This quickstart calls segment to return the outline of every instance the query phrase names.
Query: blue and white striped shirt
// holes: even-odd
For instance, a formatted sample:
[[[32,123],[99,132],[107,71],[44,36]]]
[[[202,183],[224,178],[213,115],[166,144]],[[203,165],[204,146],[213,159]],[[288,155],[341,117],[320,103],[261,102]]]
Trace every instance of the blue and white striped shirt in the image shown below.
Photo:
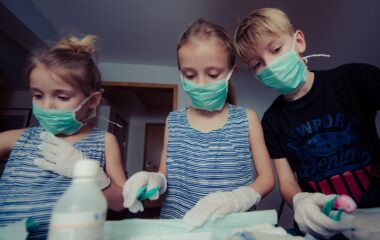
[[[255,173],[252,156],[250,149],[248,133],[248,121],[247,114],[244,108],[232,105],[229,105],[229,109],[228,118],[226,124],[221,128],[205,133],[192,128],[188,122],[185,109],[170,113],[168,117],[168,138],[167,151],[166,170],[168,186],[166,198],[161,211],[161,218],[170,219],[180,219],[197,203],[199,199],[205,196],[209,193],[217,191],[230,191],[242,186],[250,184],[254,181]]]
[[[41,143],[40,134],[43,130],[41,127],[27,128],[13,147],[5,167],[0,183],[0,227],[29,217],[33,217],[39,227],[36,231],[33,231],[29,234],[28,239],[46,239],[47,235],[48,227],[52,210],[57,200],[65,191],[69,186],[71,182],[71,178],[64,177],[50,171],[43,170],[34,165],[33,160],[37,158],[42,158],[40,151],[37,147]],[[95,127],[84,139],[75,143],[74,146],[85,154],[91,159],[99,161],[102,167],[104,164],[104,131]]]

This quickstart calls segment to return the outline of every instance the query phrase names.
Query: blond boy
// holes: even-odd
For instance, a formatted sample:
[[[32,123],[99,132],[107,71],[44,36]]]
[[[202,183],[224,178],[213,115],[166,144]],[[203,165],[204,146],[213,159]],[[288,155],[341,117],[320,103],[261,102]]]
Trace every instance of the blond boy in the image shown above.
[[[262,120],[266,143],[278,176],[281,194],[289,206],[293,207],[296,221],[301,231],[322,238],[328,238],[349,228],[352,224],[348,221],[334,222],[320,211],[325,202],[334,196],[330,194],[345,194],[351,196],[361,208],[380,206],[380,176],[379,172],[380,148],[379,138],[376,129],[375,116],[380,107],[380,72],[378,68],[364,64],[348,64],[326,71],[309,71],[301,55],[306,51],[306,42],[303,32],[295,29],[284,12],[271,8],[262,8],[254,11],[239,24],[235,34],[235,46],[237,54],[263,84],[281,93],[265,113]]]

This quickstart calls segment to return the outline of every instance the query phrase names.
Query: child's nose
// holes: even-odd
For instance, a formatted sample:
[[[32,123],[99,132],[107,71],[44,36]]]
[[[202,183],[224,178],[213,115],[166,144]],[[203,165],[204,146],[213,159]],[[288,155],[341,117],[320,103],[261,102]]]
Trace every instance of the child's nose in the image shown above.
[[[263,59],[263,63],[264,67],[271,63],[275,60],[275,57],[273,56],[267,55],[269,56],[265,56]]]
[[[54,109],[54,101],[53,103],[52,99],[46,98],[47,99],[43,99],[45,100],[41,102],[41,106],[40,107],[47,109]]]
[[[205,76],[199,76],[197,80],[197,84],[201,85],[205,85],[207,82],[207,80]]]

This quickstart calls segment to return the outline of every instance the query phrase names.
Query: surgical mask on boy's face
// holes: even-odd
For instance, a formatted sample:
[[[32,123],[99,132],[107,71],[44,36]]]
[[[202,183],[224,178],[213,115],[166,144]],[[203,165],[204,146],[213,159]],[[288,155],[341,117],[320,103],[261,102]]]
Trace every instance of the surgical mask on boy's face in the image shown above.
[[[55,135],[60,134],[71,135],[75,133],[85,125],[88,121],[96,116],[96,109],[94,108],[88,110],[92,111],[88,113],[88,117],[81,121],[77,119],[77,113],[81,111],[84,105],[90,100],[93,95],[90,95],[75,108],[71,110],[72,109],[50,109],[40,108],[37,104],[33,103],[33,107],[32,110],[33,114],[36,118],[41,126],[47,131],[52,133]]]
[[[283,55],[256,73],[256,78],[265,85],[279,92],[284,95],[292,93],[296,91],[303,86],[306,81],[307,73],[307,67],[299,57],[295,49],[296,38],[294,38],[293,48]]]
[[[298,57],[298,53],[295,51],[296,37],[297,31],[294,36],[293,48],[283,55],[265,67],[256,74],[256,78],[265,85],[279,92],[284,95],[296,92],[299,89],[306,83],[307,73],[307,67],[303,61]],[[308,58],[313,57],[331,57],[327,54],[313,54],[308,56],[301,58],[307,63]]]
[[[227,74],[226,78],[202,85],[196,84],[189,80],[185,79],[181,73],[181,77],[185,93],[189,96],[192,102],[192,106],[195,108],[208,111],[216,111],[221,109],[224,105],[226,101],[228,90],[228,82],[232,74],[233,69]]]

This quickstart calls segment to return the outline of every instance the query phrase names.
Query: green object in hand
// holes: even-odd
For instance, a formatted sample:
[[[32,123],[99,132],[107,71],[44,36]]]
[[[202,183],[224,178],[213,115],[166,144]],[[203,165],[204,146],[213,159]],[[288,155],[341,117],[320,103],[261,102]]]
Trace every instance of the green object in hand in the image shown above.
[[[323,207],[322,212],[333,220],[336,221],[340,221],[342,216],[343,211],[342,209],[338,209],[336,214],[333,214],[332,211],[334,207],[335,201],[337,200],[338,196],[335,197],[328,201],[326,201]]]
[[[154,188],[148,191],[147,190],[147,186],[143,186],[145,187],[142,187],[138,190],[137,197],[138,200],[141,201],[149,198],[156,194],[159,189],[159,187]]]
[[[28,232],[32,231],[37,229],[39,225],[38,225],[32,217],[29,217],[26,221],[26,228]]]

